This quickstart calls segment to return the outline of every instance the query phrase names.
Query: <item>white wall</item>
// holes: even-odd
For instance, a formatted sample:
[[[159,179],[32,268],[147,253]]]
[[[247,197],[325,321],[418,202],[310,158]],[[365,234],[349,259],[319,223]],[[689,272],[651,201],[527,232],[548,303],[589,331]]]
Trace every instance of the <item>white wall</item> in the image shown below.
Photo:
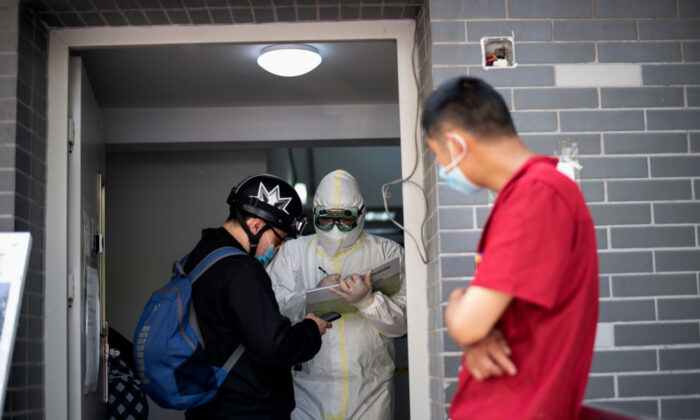
[[[399,139],[399,108],[397,104],[354,104],[349,105],[275,106],[260,107],[176,108],[109,108],[103,110],[106,144],[208,142],[266,142],[300,140]]]

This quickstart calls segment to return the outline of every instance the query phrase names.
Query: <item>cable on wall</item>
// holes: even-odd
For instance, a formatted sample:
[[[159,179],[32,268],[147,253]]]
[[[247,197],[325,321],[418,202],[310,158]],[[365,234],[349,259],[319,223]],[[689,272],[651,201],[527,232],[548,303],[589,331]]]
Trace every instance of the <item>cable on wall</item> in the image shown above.
[[[382,185],[381,190],[384,207],[385,212],[392,223],[407,233],[416,245],[421,259],[426,265],[432,262],[429,258],[426,245],[425,228],[428,216],[427,211],[427,196],[423,187],[410,179],[414,176],[417,170],[420,157],[420,144],[419,140],[420,134],[420,125],[419,121],[421,104],[422,102],[420,84],[416,67],[417,67],[416,57],[418,48],[418,31],[414,32],[414,43],[411,56],[412,64],[412,72],[418,96],[416,107],[416,112],[414,133],[415,147],[415,158],[413,167],[409,175],[404,178],[397,179]],[[413,234],[391,216],[388,209],[387,199],[390,195],[389,189],[393,185],[399,185],[404,183],[409,184],[418,188],[421,192],[425,206],[424,215],[420,230],[421,241],[420,244]]]

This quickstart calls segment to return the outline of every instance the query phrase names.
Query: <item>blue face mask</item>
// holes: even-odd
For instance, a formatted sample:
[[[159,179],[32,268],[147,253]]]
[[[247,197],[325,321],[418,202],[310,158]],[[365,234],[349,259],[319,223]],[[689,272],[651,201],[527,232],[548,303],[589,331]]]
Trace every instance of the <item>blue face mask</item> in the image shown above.
[[[261,264],[265,265],[270,262],[275,255],[275,247],[271,244],[266,251],[262,256],[258,256],[256,255],[254,256],[256,260],[258,260]]]
[[[438,164],[439,168],[439,177],[446,181],[449,187],[460,192],[468,195],[476,193],[482,190],[482,188],[475,185],[466,178],[460,169],[456,166],[466,155],[466,142],[459,136],[452,134],[448,137],[450,137],[461,143],[463,151],[457,158],[453,158],[451,144],[450,147],[450,154],[453,159],[448,166],[443,166]]]
[[[456,167],[452,169],[452,171],[448,172],[446,167],[439,165],[439,176],[446,181],[448,186],[451,188],[468,195],[476,193],[482,190],[482,188],[477,186],[472,183],[465,177],[460,169]]]

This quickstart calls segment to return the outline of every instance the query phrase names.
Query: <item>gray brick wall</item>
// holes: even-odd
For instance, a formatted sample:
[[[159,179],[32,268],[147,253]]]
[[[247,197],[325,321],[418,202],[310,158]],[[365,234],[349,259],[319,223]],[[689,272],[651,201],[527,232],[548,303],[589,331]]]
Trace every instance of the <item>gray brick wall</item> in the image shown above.
[[[46,140],[46,53],[47,43],[46,32],[31,11],[26,9],[16,1],[0,1],[0,231],[28,231],[32,233],[33,243],[13,354],[4,408],[3,418],[44,419],[43,330],[43,259],[44,213],[46,174],[45,170]]]
[[[471,224],[471,219],[466,221],[463,213],[454,212],[449,207],[438,211],[438,187],[434,159],[428,148],[424,146],[422,151],[424,175],[424,186],[427,202],[427,218],[424,235],[429,258],[426,297],[428,305],[429,363],[429,386],[431,419],[444,417],[446,394],[452,392],[445,380],[447,370],[456,368],[454,359],[445,359],[443,345],[446,341],[443,325],[442,290],[447,286],[440,278],[440,262],[438,255],[440,238],[438,233],[441,228],[456,229]],[[452,26],[448,23],[441,31],[431,27],[430,9],[423,7],[416,19],[416,39],[420,72],[419,102],[423,101],[433,89],[434,76],[432,72],[431,55],[437,53],[433,43],[434,39],[464,38],[464,25],[462,21]]]
[[[430,0],[426,15],[431,33],[430,69],[434,87],[449,78],[464,74],[480,77],[497,87],[513,113],[516,126],[526,144],[537,153],[552,154],[559,139],[570,137],[579,143],[583,168],[581,186],[596,224],[600,263],[600,312],[597,345],[586,397],[588,403],[658,418],[700,418],[700,195],[700,42],[700,3],[694,0],[516,0]],[[458,196],[439,181],[429,196],[439,234],[429,243],[438,248],[436,269],[440,280],[428,279],[428,300],[431,313],[431,418],[443,419],[455,390],[460,351],[446,335],[442,315],[449,292],[472,279],[474,246],[490,210],[487,193],[471,197]],[[515,32],[517,69],[482,69],[479,43],[482,36],[510,35]],[[426,187],[431,189],[436,176],[432,156],[425,155]]]
[[[14,231],[14,215],[15,201],[14,197],[15,183],[15,172],[14,174],[17,101],[17,57],[18,31],[17,6],[18,0],[0,4],[0,231]]]

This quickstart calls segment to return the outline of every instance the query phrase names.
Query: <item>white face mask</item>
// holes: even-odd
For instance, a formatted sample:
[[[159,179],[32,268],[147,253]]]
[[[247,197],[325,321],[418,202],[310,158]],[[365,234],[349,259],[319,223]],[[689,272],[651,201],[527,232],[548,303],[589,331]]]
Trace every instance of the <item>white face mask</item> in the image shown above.
[[[356,228],[349,232],[342,232],[335,227],[327,232],[317,230],[317,236],[318,244],[328,257],[333,257],[340,251],[343,244],[347,239],[348,235],[358,229]]]

